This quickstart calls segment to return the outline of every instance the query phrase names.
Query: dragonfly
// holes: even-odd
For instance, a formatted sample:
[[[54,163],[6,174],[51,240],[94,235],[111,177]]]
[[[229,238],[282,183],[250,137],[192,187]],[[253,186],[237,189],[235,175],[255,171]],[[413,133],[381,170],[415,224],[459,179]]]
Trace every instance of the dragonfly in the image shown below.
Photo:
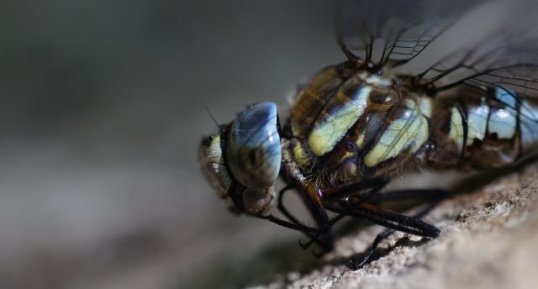
[[[364,220],[386,227],[374,240],[362,257],[349,259],[348,265],[356,270],[368,263],[380,242],[397,230],[432,239],[440,234],[439,228],[423,220],[424,216],[450,194],[442,189],[409,189],[389,191],[385,189],[391,181],[402,175],[423,170],[479,170],[486,171],[509,167],[532,152],[538,141],[538,40],[533,33],[531,22],[500,16],[508,9],[537,7],[535,2],[399,0],[343,0],[336,3],[336,39],[345,57],[343,62],[323,68],[298,86],[289,109],[289,116],[281,124],[276,104],[269,102],[257,103],[249,106],[230,122],[219,126],[218,132],[203,139],[199,149],[199,156],[203,172],[214,190],[230,204],[231,211],[263,219],[303,233],[310,239],[300,244],[305,248],[316,243],[324,252],[332,250],[335,237],[334,225],[343,218]],[[289,192],[296,192],[315,221],[315,225],[307,225],[288,209],[283,198]],[[384,203],[398,200],[422,200],[428,205],[410,215],[389,209]],[[277,192],[276,182],[280,178],[286,185]]]

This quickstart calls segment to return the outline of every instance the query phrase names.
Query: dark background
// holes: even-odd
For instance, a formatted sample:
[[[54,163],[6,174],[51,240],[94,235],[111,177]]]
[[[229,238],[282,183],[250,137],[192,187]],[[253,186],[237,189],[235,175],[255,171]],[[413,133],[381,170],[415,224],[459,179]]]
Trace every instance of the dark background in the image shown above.
[[[0,11],[0,288],[194,288],[218,284],[222,288],[258,283],[273,274],[270,258],[287,250],[266,251],[277,241],[298,252],[298,258],[314,259],[295,245],[299,235],[256,220],[231,216],[202,178],[197,161],[197,146],[202,136],[216,132],[216,127],[206,111],[206,106],[219,122],[227,122],[246,105],[261,100],[274,100],[285,110],[286,96],[296,83],[322,67],[344,59],[333,38],[330,1],[294,0],[263,1],[101,0],[88,1],[48,0],[2,1]],[[269,268],[247,265],[263,263]]]

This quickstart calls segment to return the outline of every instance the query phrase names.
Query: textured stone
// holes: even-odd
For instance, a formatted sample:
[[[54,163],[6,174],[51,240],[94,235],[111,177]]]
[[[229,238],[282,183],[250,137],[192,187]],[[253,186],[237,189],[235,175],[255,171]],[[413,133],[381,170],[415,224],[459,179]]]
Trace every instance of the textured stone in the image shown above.
[[[427,216],[426,220],[442,229],[441,235],[433,240],[421,240],[422,238],[398,232],[382,243],[380,251],[387,253],[358,271],[352,271],[334,260],[362,252],[381,229],[376,225],[347,234],[337,241],[335,251],[325,257],[317,268],[304,272],[295,271],[279,274],[272,283],[249,288],[471,288],[538,288],[538,275],[534,273],[538,267],[538,201],[538,168],[534,165],[518,173],[513,173],[499,178],[480,189],[473,192],[454,196],[446,200]]]

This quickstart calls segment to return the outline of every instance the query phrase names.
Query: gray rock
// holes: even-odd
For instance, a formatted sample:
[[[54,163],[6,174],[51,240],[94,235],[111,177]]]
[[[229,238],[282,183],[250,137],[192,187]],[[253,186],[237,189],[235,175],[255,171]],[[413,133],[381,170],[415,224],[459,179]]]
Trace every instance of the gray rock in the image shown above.
[[[537,200],[538,180],[538,168],[534,166],[519,174],[515,173],[501,178],[475,192],[449,198],[425,218],[442,229],[441,235],[433,240],[421,242],[421,238],[397,232],[380,246],[387,250],[386,254],[358,271],[352,271],[342,265],[334,265],[330,261],[364,251],[374,237],[381,229],[376,226],[350,233],[337,241],[335,251],[324,258],[325,264],[306,273],[295,271],[283,274],[277,281],[253,288],[474,288],[536,288],[538,284],[538,274],[534,274],[538,266],[538,204]]]

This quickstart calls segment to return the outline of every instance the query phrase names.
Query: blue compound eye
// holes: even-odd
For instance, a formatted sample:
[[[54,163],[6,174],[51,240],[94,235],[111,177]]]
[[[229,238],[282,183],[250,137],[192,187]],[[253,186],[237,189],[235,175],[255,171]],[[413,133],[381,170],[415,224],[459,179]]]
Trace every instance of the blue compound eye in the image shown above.
[[[240,183],[247,188],[254,191],[264,191],[273,185],[278,176],[280,168],[282,155],[280,137],[278,130],[278,120],[276,104],[269,102],[262,102],[248,107],[244,112],[240,113],[230,126],[226,151],[227,160],[227,164],[234,178]]]

